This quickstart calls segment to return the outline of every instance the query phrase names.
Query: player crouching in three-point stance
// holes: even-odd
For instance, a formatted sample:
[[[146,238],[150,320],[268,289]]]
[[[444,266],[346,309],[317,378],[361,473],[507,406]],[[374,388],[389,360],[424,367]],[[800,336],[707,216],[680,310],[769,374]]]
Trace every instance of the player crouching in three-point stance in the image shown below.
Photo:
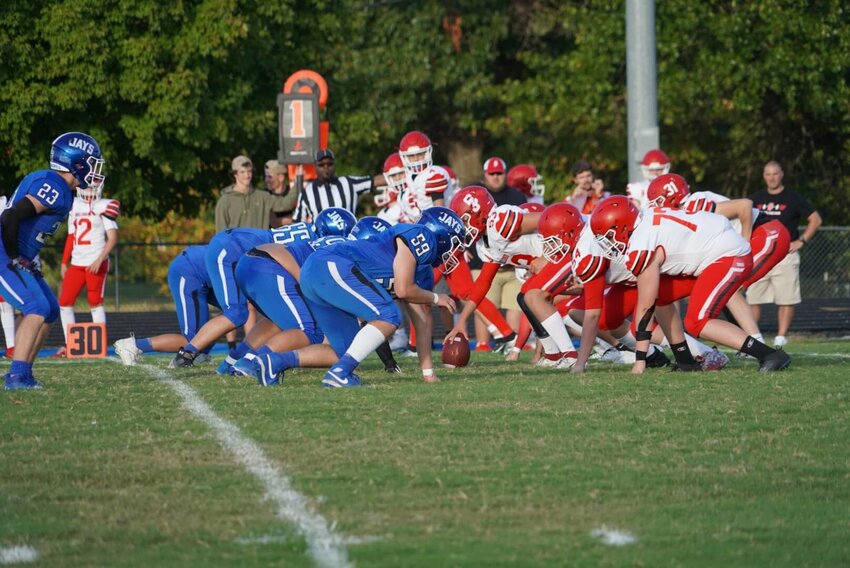
[[[367,241],[352,241],[317,250],[303,264],[300,281],[302,292],[339,359],[327,372],[322,382],[327,388],[360,386],[360,378],[353,372],[360,362],[392,335],[401,322],[401,315],[392,295],[412,305],[408,314],[419,337],[431,338],[432,324],[429,305],[441,306],[452,312],[456,309],[455,302],[448,296],[430,291],[433,281],[432,268],[445,263],[447,272],[453,269],[455,256],[463,247],[464,227],[460,218],[447,208],[436,206],[425,210],[417,223],[396,225],[381,235]],[[417,352],[424,381],[436,382],[429,341],[423,341]],[[322,346],[311,346],[302,350],[305,355],[308,350]],[[358,318],[368,323],[361,329]]]
[[[32,364],[49,327],[59,316],[59,307],[56,298],[42,276],[38,256],[46,236],[52,235],[65,220],[71,208],[76,188],[101,188],[104,181],[102,170],[104,163],[98,143],[89,135],[78,132],[69,132],[53,140],[50,156],[50,169],[33,172],[22,180],[0,216],[0,231],[3,235],[0,250],[0,294],[15,308],[22,312],[23,317],[17,329],[14,357],[10,371],[5,376],[5,390],[40,388],[40,384],[32,375]]]
[[[739,350],[758,359],[761,371],[784,370],[790,363],[790,357],[783,351],[778,351],[747,335],[740,327],[717,318],[728,300],[749,276],[753,265],[750,244],[735,231],[725,217],[708,212],[688,213],[668,209],[644,210],[641,214],[625,196],[613,196],[600,203],[591,216],[591,229],[608,256],[613,259],[625,261],[627,268],[637,277],[638,297],[633,322],[635,326],[636,356],[633,372],[638,374],[644,371],[653,321],[656,317],[669,340],[680,370],[701,370],[689,352],[684,339],[684,329],[695,337],[702,337]],[[663,278],[671,288],[670,302],[689,296],[689,305],[683,324],[671,303],[656,306]]]

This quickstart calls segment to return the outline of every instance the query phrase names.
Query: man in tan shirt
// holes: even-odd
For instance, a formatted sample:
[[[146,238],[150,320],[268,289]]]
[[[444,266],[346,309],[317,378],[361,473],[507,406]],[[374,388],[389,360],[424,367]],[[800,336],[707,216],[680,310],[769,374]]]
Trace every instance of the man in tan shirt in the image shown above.
[[[216,206],[215,217],[215,224],[217,233],[230,228],[246,228],[269,229],[270,213],[283,213],[286,209],[288,196],[280,195],[275,195],[263,190],[258,190],[251,185],[253,174],[253,166],[251,160],[247,156],[241,155],[233,159],[231,165],[231,174],[235,183],[224,188]]]

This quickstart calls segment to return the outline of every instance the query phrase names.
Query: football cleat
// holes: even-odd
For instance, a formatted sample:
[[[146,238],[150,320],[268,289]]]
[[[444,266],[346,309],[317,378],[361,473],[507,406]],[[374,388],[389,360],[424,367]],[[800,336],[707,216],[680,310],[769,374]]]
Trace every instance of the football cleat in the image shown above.
[[[321,383],[324,388],[344,388],[361,386],[360,378],[357,374],[352,372],[348,376],[344,376],[332,369],[326,373],[326,374]]]
[[[693,364],[673,363],[670,367],[670,372],[700,372],[703,370],[699,362],[694,362]]]
[[[49,356],[51,358],[66,358],[67,356],[65,347],[60,347],[56,352]]]
[[[8,347],[5,351],[4,357],[7,359],[13,359],[15,346],[11,346],[13,347]]]
[[[721,370],[727,366],[729,362],[729,358],[715,347],[713,349],[702,356],[695,358],[699,361],[703,371],[716,371]]]
[[[231,376],[235,375],[234,366],[225,359],[217,366],[216,370],[216,374],[223,376]],[[194,362],[198,362],[196,357]]]
[[[512,332],[511,334],[507,336],[494,339],[494,345],[493,352],[497,353],[506,354],[511,350],[516,343],[516,333]]]
[[[384,369],[386,372],[393,373],[401,373],[402,371],[400,367],[397,362],[393,360],[386,364],[385,365]]]
[[[789,366],[791,362],[790,356],[783,350],[779,349],[764,358],[761,362],[759,369],[760,372],[770,372],[783,370]]]
[[[4,390],[10,391],[13,390],[22,390],[41,389],[42,385],[32,376],[7,373],[5,376]]]
[[[262,386],[272,386],[277,385],[282,381],[283,373],[272,373],[272,364],[269,354],[259,355],[249,353],[245,356],[237,361],[233,366],[233,374],[239,376],[253,376],[258,380],[258,384]]]
[[[115,352],[119,357],[125,366],[133,366],[140,362],[142,357],[143,353],[136,345],[135,338],[133,336],[118,340],[114,344]]]
[[[207,353],[200,352],[195,358],[194,361],[195,364],[202,363],[211,363],[212,359],[210,355]]]
[[[556,367],[561,360],[568,354],[564,353],[558,352],[560,353],[548,354],[544,354],[535,364],[535,366],[545,368],[552,368]],[[574,352],[572,356],[575,356]]]
[[[178,352],[169,364],[168,368],[188,368],[194,366],[194,361],[197,355],[196,353],[188,352],[184,348],[180,348]]]
[[[656,347],[651,354],[648,355],[646,359],[646,368],[660,368],[669,366],[671,362],[668,356],[660,348]],[[670,369],[674,371],[678,369]]]
[[[555,369],[570,369],[574,366],[577,361],[577,352],[573,351],[563,354],[563,356],[554,366]]]
[[[475,346],[474,351],[481,352],[492,352],[492,348],[490,347],[489,343],[479,342]]]

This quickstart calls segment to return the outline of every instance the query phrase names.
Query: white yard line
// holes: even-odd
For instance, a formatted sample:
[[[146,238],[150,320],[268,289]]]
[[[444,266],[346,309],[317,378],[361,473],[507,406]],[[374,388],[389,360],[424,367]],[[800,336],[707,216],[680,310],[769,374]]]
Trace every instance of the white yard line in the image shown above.
[[[600,539],[602,543],[611,546],[624,546],[636,543],[638,539],[629,532],[611,528],[604,525],[592,530],[590,534],[594,537]]]
[[[29,546],[15,546],[11,547],[0,547],[0,564],[7,565],[23,563],[29,563],[37,561],[39,557],[38,551]]]
[[[237,462],[242,465],[264,485],[268,497],[277,507],[277,516],[294,523],[307,541],[309,554],[320,567],[348,567],[353,565],[348,559],[344,537],[334,532],[322,515],[313,510],[308,499],[293,488],[290,480],[277,465],[267,458],[260,447],[242,433],[238,427],[219,416],[204,402],[195,390],[163,369],[150,365],[138,365],[157,379],[168,385],[182,400],[185,407],[214,432],[220,444],[234,455]]]

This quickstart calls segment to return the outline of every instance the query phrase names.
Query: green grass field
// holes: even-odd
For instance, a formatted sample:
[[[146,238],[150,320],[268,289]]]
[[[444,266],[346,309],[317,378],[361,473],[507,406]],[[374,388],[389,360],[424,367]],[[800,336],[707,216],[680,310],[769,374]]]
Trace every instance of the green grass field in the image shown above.
[[[368,387],[341,391],[321,389],[321,371],[291,372],[281,388],[260,388],[248,379],[215,377],[212,366],[169,371],[166,357],[148,357],[145,366],[129,368],[105,361],[38,361],[35,373],[47,388],[36,392],[0,392],[0,560],[11,547],[31,547],[45,566],[294,566],[327,565],[388,566],[846,566],[850,564],[850,362],[846,342],[813,342],[791,346],[793,367],[779,374],[759,374],[754,363],[735,360],[721,373],[673,374],[660,369],[635,378],[627,368],[598,363],[585,375],[538,370],[525,363],[507,364],[496,355],[474,354],[470,368],[442,372],[440,385],[420,383],[414,360],[402,360],[406,375],[388,376],[371,357],[361,368]],[[604,527],[633,535],[633,543],[613,547],[593,534]]]

